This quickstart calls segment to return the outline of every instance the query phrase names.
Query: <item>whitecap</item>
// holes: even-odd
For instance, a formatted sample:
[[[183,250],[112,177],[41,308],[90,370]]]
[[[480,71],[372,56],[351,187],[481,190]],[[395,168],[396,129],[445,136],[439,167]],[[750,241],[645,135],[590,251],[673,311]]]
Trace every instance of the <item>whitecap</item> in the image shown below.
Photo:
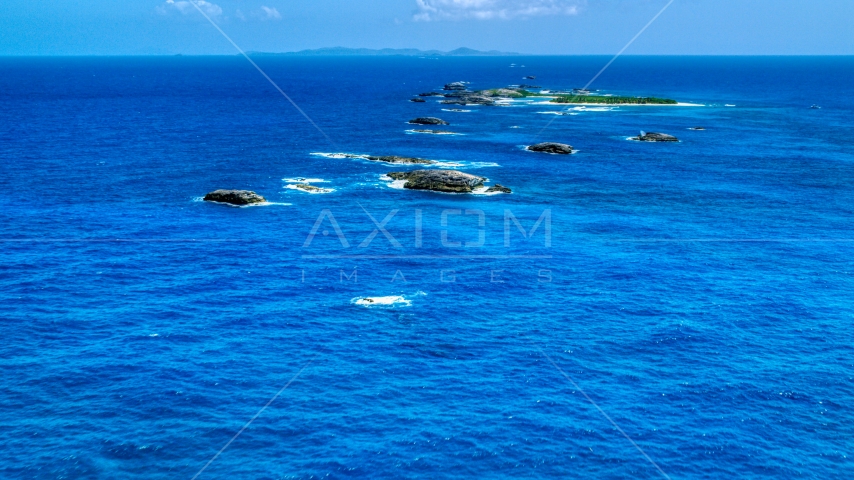
[[[407,133],[414,134],[421,134],[444,135],[464,135],[456,132],[442,131],[438,132],[434,131],[426,130],[419,131],[415,129],[406,130]]]
[[[295,178],[283,178],[282,180],[288,183],[302,183],[306,184],[317,183],[329,183],[328,181],[321,178],[309,178],[297,177]]]
[[[594,112],[600,112],[613,111],[618,110],[618,107],[600,107],[582,106],[578,106],[580,107],[575,107],[571,110],[577,111]]]
[[[493,162],[472,162],[468,164],[469,168],[481,168],[496,167],[500,167],[501,165],[497,163]]]
[[[318,156],[326,158],[340,159],[351,158],[367,158],[368,155],[359,154],[343,153],[333,153],[317,152],[313,152],[309,154],[313,156]]]
[[[465,113],[471,112],[473,110],[457,109],[451,109],[443,108],[442,111],[452,112]]]
[[[231,207],[236,208],[252,208],[256,207],[279,206],[291,206],[291,203],[275,202],[271,202],[267,201],[265,202],[252,204],[242,205],[236,205],[229,203],[223,202],[209,201],[205,201],[203,197],[193,197],[192,202],[209,203]]]
[[[428,166],[437,167],[447,168],[450,167],[462,167],[466,164],[458,162],[457,162],[437,162]]]
[[[394,306],[408,307],[412,305],[412,301],[407,299],[403,296],[383,296],[379,297],[356,297],[351,300],[351,304],[367,307],[396,307]]]
[[[356,297],[352,299],[350,303],[356,305],[367,307],[408,307],[412,305],[412,297],[417,297],[426,296],[427,294],[421,290],[412,295],[396,295],[369,297]]]
[[[386,177],[390,182],[388,185],[389,187],[394,189],[403,190],[405,185],[407,182],[407,180],[394,180],[388,177]]]
[[[487,186],[481,186],[483,187],[479,187],[472,190],[471,194],[476,195],[482,195],[489,196],[505,194],[504,192],[487,192],[487,191],[489,187]]]

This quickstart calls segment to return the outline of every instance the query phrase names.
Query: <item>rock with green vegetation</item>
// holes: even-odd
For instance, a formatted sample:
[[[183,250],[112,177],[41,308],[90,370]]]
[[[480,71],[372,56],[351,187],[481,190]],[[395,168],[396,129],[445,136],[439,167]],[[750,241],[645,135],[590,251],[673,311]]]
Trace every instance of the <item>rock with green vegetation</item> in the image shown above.
[[[538,144],[532,145],[527,147],[527,150],[537,152],[547,153],[554,154],[563,154],[561,155],[570,154],[573,152],[573,148],[569,145],[560,143],[550,142],[544,142]]]
[[[403,188],[417,190],[425,190],[448,193],[470,193],[476,188],[481,187],[486,178],[454,170],[415,170],[408,172],[392,172],[386,175],[395,180],[407,180]]]
[[[373,161],[396,164],[420,164],[429,165],[437,163],[432,160],[411,157],[391,156],[368,156],[367,159]]]
[[[660,133],[651,132],[647,133],[642,131],[640,136],[631,138],[634,140],[648,142],[678,142],[679,140],[674,136],[666,134]]]
[[[408,124],[427,125],[449,125],[449,123],[441,119],[434,117],[420,117],[409,121]]]
[[[676,105],[678,102],[674,100],[654,97],[637,97],[615,96],[587,95],[562,95],[551,100],[552,103],[565,104],[594,104],[617,105],[623,104],[638,105]]]
[[[253,191],[241,190],[235,190],[219,189],[205,195],[203,199],[205,201],[229,204],[238,206],[265,203],[266,199]]]

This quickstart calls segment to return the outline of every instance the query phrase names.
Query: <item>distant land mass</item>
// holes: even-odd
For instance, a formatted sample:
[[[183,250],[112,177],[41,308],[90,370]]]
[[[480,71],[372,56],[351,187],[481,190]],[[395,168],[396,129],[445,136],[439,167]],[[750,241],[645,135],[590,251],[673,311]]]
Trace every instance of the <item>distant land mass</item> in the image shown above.
[[[435,50],[403,49],[393,49],[389,48],[381,49],[332,47],[291,52],[274,53],[268,52],[249,52],[249,54],[258,56],[263,55],[311,56],[424,56],[517,56],[522,54],[514,52],[486,51],[480,51],[468,48],[460,48],[446,52]]]

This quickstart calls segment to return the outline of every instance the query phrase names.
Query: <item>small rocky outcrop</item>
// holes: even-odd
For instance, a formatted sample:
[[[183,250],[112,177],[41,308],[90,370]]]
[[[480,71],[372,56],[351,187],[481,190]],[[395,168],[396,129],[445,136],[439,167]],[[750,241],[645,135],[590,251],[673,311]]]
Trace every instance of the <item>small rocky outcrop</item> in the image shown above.
[[[446,98],[459,98],[471,96],[476,94],[475,92],[466,90],[462,90],[464,91],[456,91],[449,93],[443,94],[442,96]]]
[[[573,152],[573,148],[569,145],[560,143],[550,142],[545,142],[534,145],[528,146],[527,150],[536,152],[540,152],[554,154],[570,154]]]
[[[410,102],[419,103],[427,103],[425,102],[427,101],[422,98],[414,98],[410,99]]]
[[[462,90],[466,90],[467,88],[466,84],[463,82],[451,82],[453,83],[446,84],[443,89],[447,91]]]
[[[240,206],[254,204],[265,203],[266,199],[253,191],[243,190],[233,190],[219,189],[205,195],[203,199],[205,201],[223,203]]]
[[[436,162],[432,160],[411,157],[393,156],[368,156],[367,159],[371,161],[383,162],[387,163],[398,164],[422,164],[426,165],[435,164]]]
[[[536,76],[531,75],[524,77],[529,80],[535,80],[536,78]]]
[[[475,93],[480,96],[489,97],[516,98],[520,98],[525,96],[523,94],[513,89],[505,88],[501,88],[497,89],[486,90],[480,91]]]
[[[419,93],[418,96],[421,97],[426,97],[441,96],[444,94],[437,92],[428,92],[424,93]]]
[[[495,184],[487,189],[485,193],[508,193],[506,194],[512,193],[511,189],[500,184]]]
[[[310,193],[328,193],[332,192],[332,189],[318,187],[305,183],[299,184],[289,185],[288,188],[301,190]]]
[[[632,137],[633,140],[649,142],[678,142],[679,140],[674,136],[666,134],[660,133],[651,132],[647,133],[642,131],[638,137]]]
[[[486,97],[478,95],[470,95],[462,97],[453,99],[444,100],[440,103],[444,104],[469,105],[477,105],[494,106],[496,102],[491,98]]]
[[[449,123],[441,119],[434,117],[420,117],[409,121],[408,124],[427,125],[449,125]]]
[[[426,190],[449,193],[471,193],[474,188],[481,187],[486,179],[478,176],[454,170],[416,170],[408,172],[392,172],[387,175],[394,180],[407,180],[403,188],[417,190]]]

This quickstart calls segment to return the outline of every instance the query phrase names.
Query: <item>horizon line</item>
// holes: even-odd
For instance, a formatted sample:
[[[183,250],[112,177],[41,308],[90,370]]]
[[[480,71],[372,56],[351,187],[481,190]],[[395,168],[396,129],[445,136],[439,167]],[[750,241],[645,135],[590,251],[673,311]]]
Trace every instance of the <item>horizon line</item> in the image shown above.
[[[413,57],[418,58],[423,56],[439,58],[469,58],[473,57],[486,58],[539,57],[608,57],[612,54],[603,53],[533,54],[529,53],[478,55],[417,55],[395,54],[378,55],[366,54],[302,54],[298,52],[246,52],[250,55],[267,56],[318,57]],[[239,57],[239,54],[211,53],[188,54],[182,53],[73,53],[51,54],[16,53],[0,53],[0,58],[21,57]],[[621,57],[854,57],[854,53],[839,54],[821,53],[799,54],[762,54],[756,53],[734,54],[708,54],[693,53],[689,54],[625,54]]]

